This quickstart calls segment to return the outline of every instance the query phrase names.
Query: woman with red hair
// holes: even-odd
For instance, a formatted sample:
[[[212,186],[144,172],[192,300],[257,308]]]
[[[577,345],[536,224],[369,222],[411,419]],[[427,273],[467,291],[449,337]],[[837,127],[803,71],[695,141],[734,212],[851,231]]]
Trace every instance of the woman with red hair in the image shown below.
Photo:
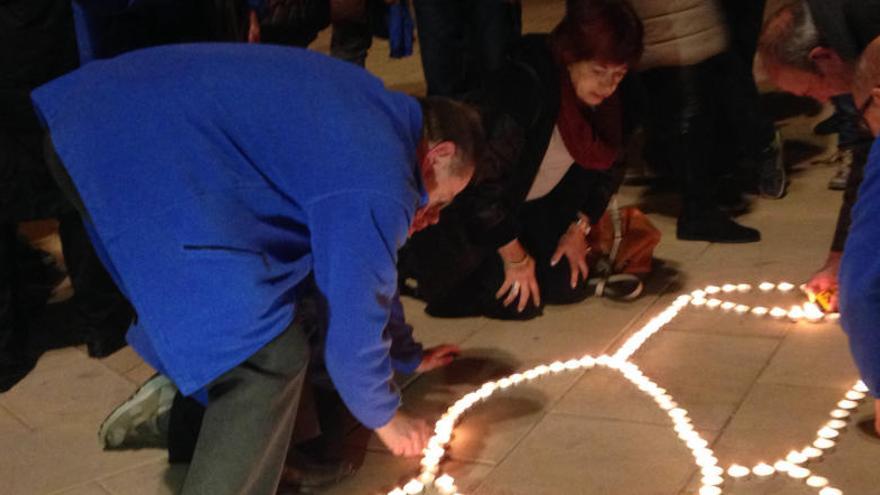
[[[509,56],[505,66],[489,77],[482,90],[469,99],[481,108],[491,143],[484,159],[493,161],[495,177],[470,187],[443,212],[437,224],[413,236],[399,256],[403,291],[427,300],[427,313],[437,316],[483,315],[505,319],[527,319],[539,315],[543,304],[564,304],[578,302],[588,296],[586,256],[589,250],[586,239],[591,223],[599,221],[621,177],[618,157],[623,137],[621,104],[617,92],[618,85],[642,54],[643,26],[629,5],[623,0],[567,0],[565,17],[550,34],[525,36]]]

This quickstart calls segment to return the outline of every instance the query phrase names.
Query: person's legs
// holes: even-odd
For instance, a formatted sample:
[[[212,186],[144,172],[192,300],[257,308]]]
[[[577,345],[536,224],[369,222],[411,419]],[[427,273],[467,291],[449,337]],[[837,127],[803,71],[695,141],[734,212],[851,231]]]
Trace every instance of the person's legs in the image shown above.
[[[33,360],[27,353],[27,338],[26,321],[19,283],[19,278],[16,268],[18,264],[15,259],[17,237],[15,223],[0,223],[0,392],[5,392],[20,380],[33,366]]]
[[[332,24],[331,44],[330,53],[335,58],[353,63],[364,68],[368,51],[372,43],[372,33],[369,21],[366,18],[355,21],[345,21]]]
[[[465,56],[466,84],[468,90],[479,88],[486,76],[502,66],[509,50],[517,41],[521,34],[521,4],[519,0],[471,0],[468,4],[468,8]]]
[[[465,76],[465,56],[466,50],[465,39],[464,4],[475,0],[414,0],[413,5],[416,17],[419,43],[428,96],[460,96],[467,91]]]
[[[278,337],[251,356],[248,360],[219,377],[208,386],[208,402],[192,460],[181,491],[182,495],[270,495],[276,492],[293,429],[299,397],[305,375],[308,358],[308,346],[305,334],[299,324],[294,323]]]

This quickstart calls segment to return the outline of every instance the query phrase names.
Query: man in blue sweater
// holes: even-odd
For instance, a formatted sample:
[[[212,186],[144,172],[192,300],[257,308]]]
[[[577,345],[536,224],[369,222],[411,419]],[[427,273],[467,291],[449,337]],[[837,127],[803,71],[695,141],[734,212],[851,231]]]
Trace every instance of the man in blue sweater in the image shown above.
[[[328,306],[329,317],[324,358],[331,377],[347,407],[397,455],[418,455],[429,433],[425,423],[398,412],[400,397],[391,380],[390,340],[386,332],[397,289],[396,255],[411,229],[435,222],[440,209],[470,182],[483,136],[478,115],[467,107],[444,100],[422,101],[385,89],[380,81],[357,67],[302,50],[275,46],[205,44],[156,47],[93,63],[35,90],[31,96],[47,127],[61,164],[56,177],[83,211],[97,252],[138,313],[127,339],[146,361],[171,379],[184,395],[206,392],[207,408],[193,460],[183,486],[183,494],[274,494],[290,438],[307,357],[306,337],[295,317],[295,293],[311,273]]]
[[[874,430],[880,436],[880,255],[880,151],[880,138],[874,141],[865,170],[865,174],[852,215],[852,223],[840,267],[840,307],[843,327],[850,339],[850,346],[861,376],[875,398]],[[870,44],[863,54],[858,69],[853,93],[864,123],[876,138],[880,133],[880,37]]]

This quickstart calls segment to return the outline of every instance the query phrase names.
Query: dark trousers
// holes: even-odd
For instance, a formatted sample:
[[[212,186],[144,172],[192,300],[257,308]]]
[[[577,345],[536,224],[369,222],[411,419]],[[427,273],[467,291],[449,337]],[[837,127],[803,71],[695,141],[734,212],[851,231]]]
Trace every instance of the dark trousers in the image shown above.
[[[519,0],[414,0],[413,4],[418,26],[418,36],[428,95],[458,97],[480,86],[485,76],[502,65],[507,49],[519,38],[521,31],[521,6]]]
[[[280,335],[242,363],[213,381],[208,387],[208,402],[200,428],[194,454],[181,491],[182,495],[272,495],[276,492],[291,439],[299,399],[308,361],[308,346],[304,332],[299,324],[294,323]]]
[[[718,177],[734,174],[736,157],[740,142],[736,135],[748,124],[733,115],[735,109],[725,100],[727,95],[722,89],[730,82],[724,80],[730,76],[730,54],[723,54],[698,64],[682,67],[664,67],[649,70],[641,74],[641,80],[649,97],[646,125],[646,157],[661,169],[671,171],[675,177],[682,194],[685,213],[697,212],[717,205]]]
[[[5,392],[24,376],[31,367],[31,361],[27,352],[27,322],[25,316],[25,309],[18,270],[19,264],[16,259],[17,239],[15,223],[0,223],[0,392]]]
[[[471,206],[465,203],[453,203],[443,212],[439,223],[413,235],[400,253],[399,270],[402,278],[412,278],[418,282],[417,296],[428,302],[427,312],[435,316],[466,316],[481,315],[501,319],[529,319],[541,314],[542,309],[530,303],[522,313],[517,312],[516,303],[506,308],[494,296],[504,281],[504,265],[495,248],[474,243],[465,226],[469,224],[473,214]],[[550,265],[550,260],[557,247],[560,238],[574,220],[585,199],[594,196],[611,197],[604,189],[610,183],[605,174],[574,166],[547,196],[524,203],[516,214],[521,228],[520,241],[536,262],[536,276],[540,289],[542,304],[569,304],[581,301],[589,295],[587,285],[582,281],[572,290],[570,283],[570,266],[565,258],[554,267]]]

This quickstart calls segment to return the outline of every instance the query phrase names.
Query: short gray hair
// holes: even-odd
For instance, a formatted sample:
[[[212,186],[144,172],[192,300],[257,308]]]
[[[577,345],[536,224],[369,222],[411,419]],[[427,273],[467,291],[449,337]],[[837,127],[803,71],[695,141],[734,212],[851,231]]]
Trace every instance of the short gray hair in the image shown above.
[[[782,8],[772,15],[763,28],[759,44],[759,53],[767,63],[793,67],[812,72],[818,71],[810,56],[811,51],[822,45],[822,38],[809,7],[804,0],[799,0]]]

